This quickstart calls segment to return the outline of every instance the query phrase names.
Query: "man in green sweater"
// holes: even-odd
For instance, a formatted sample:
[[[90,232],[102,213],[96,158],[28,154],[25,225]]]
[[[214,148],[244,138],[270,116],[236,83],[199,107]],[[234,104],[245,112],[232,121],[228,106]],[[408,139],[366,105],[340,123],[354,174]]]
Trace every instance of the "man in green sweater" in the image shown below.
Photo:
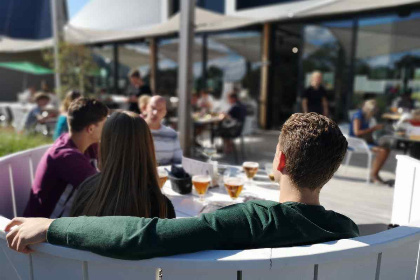
[[[311,244],[355,237],[359,235],[357,225],[350,219],[333,211],[327,211],[320,205],[319,196],[321,189],[330,179],[338,168],[343,159],[347,149],[347,141],[336,124],[328,118],[315,113],[292,115],[283,126],[273,163],[274,174],[281,187],[279,203],[271,201],[252,201],[223,208],[212,213],[203,214],[198,217],[181,219],[171,219],[124,217],[86,217],[50,219],[14,218],[6,228],[9,247],[22,253],[31,253],[29,245],[47,241],[52,244],[90,251],[105,256],[123,259],[142,259],[214,249],[220,250],[280,247]]]

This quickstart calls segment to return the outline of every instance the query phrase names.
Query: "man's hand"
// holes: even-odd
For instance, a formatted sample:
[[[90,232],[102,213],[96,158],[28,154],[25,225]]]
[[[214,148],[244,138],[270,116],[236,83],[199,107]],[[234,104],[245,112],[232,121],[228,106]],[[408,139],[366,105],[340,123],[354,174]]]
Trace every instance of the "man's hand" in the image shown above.
[[[8,247],[19,252],[27,254],[34,252],[27,246],[29,245],[41,243],[46,241],[46,237],[48,229],[50,225],[54,220],[53,219],[39,218],[15,218],[6,226],[5,231],[10,231],[6,237],[8,243]]]

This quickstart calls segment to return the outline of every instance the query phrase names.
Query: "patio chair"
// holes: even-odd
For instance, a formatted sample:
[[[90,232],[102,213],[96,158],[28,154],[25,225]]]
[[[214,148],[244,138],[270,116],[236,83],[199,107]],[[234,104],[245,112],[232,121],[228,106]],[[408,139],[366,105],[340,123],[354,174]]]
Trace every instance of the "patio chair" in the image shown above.
[[[346,156],[344,173],[346,173],[352,156],[354,154],[366,154],[367,156],[367,174],[366,179],[368,184],[370,183],[370,179],[372,160],[373,154],[370,149],[366,141],[360,138],[350,136],[346,134],[345,135],[348,143],[348,147]]]

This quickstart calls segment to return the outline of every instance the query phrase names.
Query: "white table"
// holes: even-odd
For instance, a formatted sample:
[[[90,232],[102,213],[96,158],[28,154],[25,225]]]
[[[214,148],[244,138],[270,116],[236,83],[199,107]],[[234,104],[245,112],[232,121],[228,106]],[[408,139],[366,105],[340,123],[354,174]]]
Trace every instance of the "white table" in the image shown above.
[[[199,215],[205,206],[205,205],[198,200],[198,196],[193,188],[192,194],[182,195],[172,190],[171,183],[169,178],[162,188],[162,192],[170,199],[174,206],[177,218],[193,217]],[[259,170],[254,179],[254,183],[252,185],[245,183],[243,190],[237,200],[239,202],[243,202],[245,196],[250,196],[266,200],[279,201],[279,185],[275,183],[270,182],[264,170]],[[227,204],[233,202],[223,185],[219,187],[209,188],[205,197],[205,201],[211,204],[219,202],[223,204]]]

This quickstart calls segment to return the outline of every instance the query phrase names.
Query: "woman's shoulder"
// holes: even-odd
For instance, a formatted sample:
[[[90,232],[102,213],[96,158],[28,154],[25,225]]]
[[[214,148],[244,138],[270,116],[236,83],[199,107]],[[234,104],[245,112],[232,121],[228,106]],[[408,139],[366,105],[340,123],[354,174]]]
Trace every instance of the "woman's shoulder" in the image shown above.
[[[86,186],[91,186],[93,185],[100,180],[101,176],[101,173],[97,173],[97,174],[91,176],[86,179],[80,184],[79,188],[82,188]]]

